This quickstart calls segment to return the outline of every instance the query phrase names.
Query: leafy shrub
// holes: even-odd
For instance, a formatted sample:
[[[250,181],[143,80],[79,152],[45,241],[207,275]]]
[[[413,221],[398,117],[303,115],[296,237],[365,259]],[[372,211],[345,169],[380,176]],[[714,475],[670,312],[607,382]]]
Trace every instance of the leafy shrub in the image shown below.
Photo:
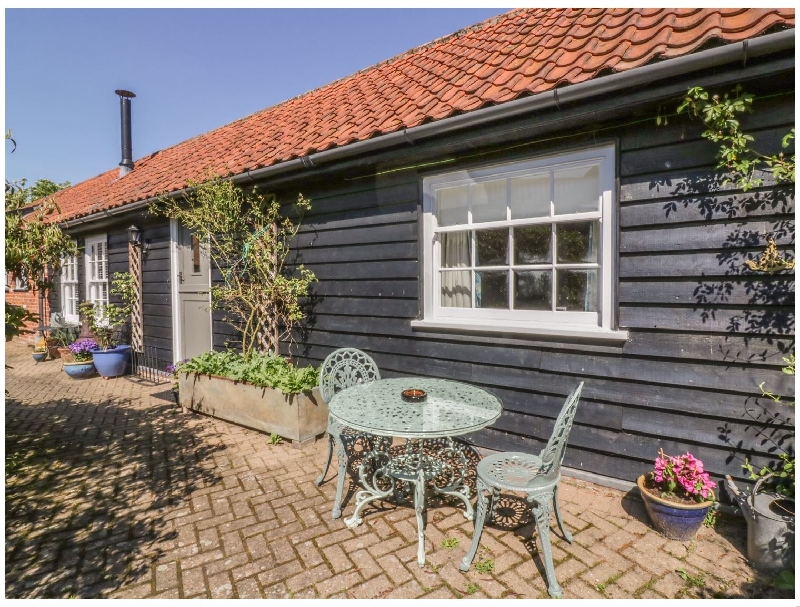
[[[32,332],[24,327],[26,323],[32,323],[38,321],[38,315],[32,313],[20,306],[6,303],[5,310],[5,337],[7,342],[15,337],[25,333]]]
[[[178,371],[203,375],[215,375],[263,387],[275,388],[286,394],[296,394],[310,390],[317,385],[318,371],[313,367],[298,368],[292,365],[286,358],[267,353],[254,352],[246,356],[230,351],[223,352],[206,352],[178,365]]]

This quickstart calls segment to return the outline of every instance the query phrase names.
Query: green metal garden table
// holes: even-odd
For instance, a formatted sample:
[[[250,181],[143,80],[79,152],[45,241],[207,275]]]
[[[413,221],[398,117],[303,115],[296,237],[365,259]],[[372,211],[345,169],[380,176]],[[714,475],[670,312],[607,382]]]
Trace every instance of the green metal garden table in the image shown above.
[[[396,493],[399,480],[403,487],[414,487],[414,505],[418,527],[418,562],[421,567],[425,564],[424,541],[424,517],[427,483],[435,493],[456,497],[465,503],[465,517],[472,521],[473,511],[466,482],[467,458],[461,447],[453,441],[453,437],[477,431],[494,423],[503,411],[501,401],[490,392],[469,384],[446,380],[414,377],[379,380],[346,388],[335,395],[329,403],[329,414],[342,424],[355,430],[378,436],[407,439],[404,451],[399,454],[392,454],[386,441],[373,441],[372,450],[365,452],[359,467],[359,480],[364,489],[356,493],[356,508],[352,516],[344,520],[350,528],[362,523],[361,512],[366,505],[376,500],[386,499]],[[407,402],[400,394],[407,389],[419,389],[427,393],[423,401]]]

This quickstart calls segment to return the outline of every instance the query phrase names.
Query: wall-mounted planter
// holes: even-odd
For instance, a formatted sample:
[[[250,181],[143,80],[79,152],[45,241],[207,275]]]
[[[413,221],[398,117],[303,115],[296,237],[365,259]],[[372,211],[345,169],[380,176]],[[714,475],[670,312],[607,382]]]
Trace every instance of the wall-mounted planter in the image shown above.
[[[100,349],[92,350],[93,361],[97,370],[103,378],[115,377],[123,375],[130,360],[131,345],[119,345],[114,348],[106,350]]]
[[[315,438],[327,431],[328,407],[316,386],[312,391],[296,395],[286,395],[276,389],[259,387],[221,377],[181,373],[179,379],[179,399],[182,407],[267,433],[274,433],[293,442],[293,446],[300,447],[313,442]]]

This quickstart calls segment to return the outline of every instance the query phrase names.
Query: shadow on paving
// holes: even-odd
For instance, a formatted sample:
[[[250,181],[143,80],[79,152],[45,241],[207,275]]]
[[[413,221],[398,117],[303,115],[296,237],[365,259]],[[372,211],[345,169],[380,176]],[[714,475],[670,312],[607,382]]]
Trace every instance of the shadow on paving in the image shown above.
[[[711,590],[705,586],[704,575],[700,574],[687,578],[685,598],[704,598],[711,599],[728,598],[732,599],[741,598],[793,598],[794,590],[782,589],[776,586],[776,576],[772,574],[753,568],[753,577],[737,588]],[[743,531],[741,520],[730,515],[719,513],[713,530],[746,558],[747,554],[747,538]],[[630,489],[622,500],[622,505],[626,513],[651,527],[650,521],[643,507],[637,489]],[[691,551],[696,540],[692,540],[688,543]],[[692,568],[688,566],[684,570],[688,575]]]
[[[211,446],[199,436],[196,426],[190,429],[176,407],[166,403],[139,409],[126,398],[110,398],[101,403],[74,402],[65,399],[32,406],[7,397],[6,408],[6,598],[101,597],[111,591],[147,576],[150,568],[176,534],[163,518],[165,513],[193,491],[218,482],[211,455],[225,446]]]

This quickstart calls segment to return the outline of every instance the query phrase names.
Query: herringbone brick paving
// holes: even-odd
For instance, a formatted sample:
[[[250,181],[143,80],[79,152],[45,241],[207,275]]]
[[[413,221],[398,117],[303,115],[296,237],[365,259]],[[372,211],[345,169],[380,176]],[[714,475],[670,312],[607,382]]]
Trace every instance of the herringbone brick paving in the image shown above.
[[[6,348],[6,523],[6,598],[193,598],[301,598],[455,598],[547,598],[546,584],[524,499],[504,498],[497,525],[486,528],[477,560],[494,566],[494,571],[462,573],[457,567],[471,540],[472,526],[453,505],[441,504],[429,509],[426,535],[428,564],[422,569],[416,565],[416,521],[411,507],[389,503],[365,511],[365,523],[354,530],[329,517],[335,488],[332,471],[321,488],[313,484],[324,462],[325,440],[299,451],[289,445],[269,445],[266,435],[207,417],[183,414],[171,401],[168,383],[149,387],[132,378],[73,380],[61,372],[58,360],[34,365],[27,345],[13,341]],[[683,543],[665,539],[650,529],[640,500],[631,494],[565,478],[561,490],[561,510],[576,542],[568,545],[555,529],[551,535],[557,575],[567,598],[779,597],[762,575],[748,567],[744,555],[744,521],[725,518],[716,530],[702,529],[696,540]],[[345,502],[345,517],[353,512],[353,492]]]

